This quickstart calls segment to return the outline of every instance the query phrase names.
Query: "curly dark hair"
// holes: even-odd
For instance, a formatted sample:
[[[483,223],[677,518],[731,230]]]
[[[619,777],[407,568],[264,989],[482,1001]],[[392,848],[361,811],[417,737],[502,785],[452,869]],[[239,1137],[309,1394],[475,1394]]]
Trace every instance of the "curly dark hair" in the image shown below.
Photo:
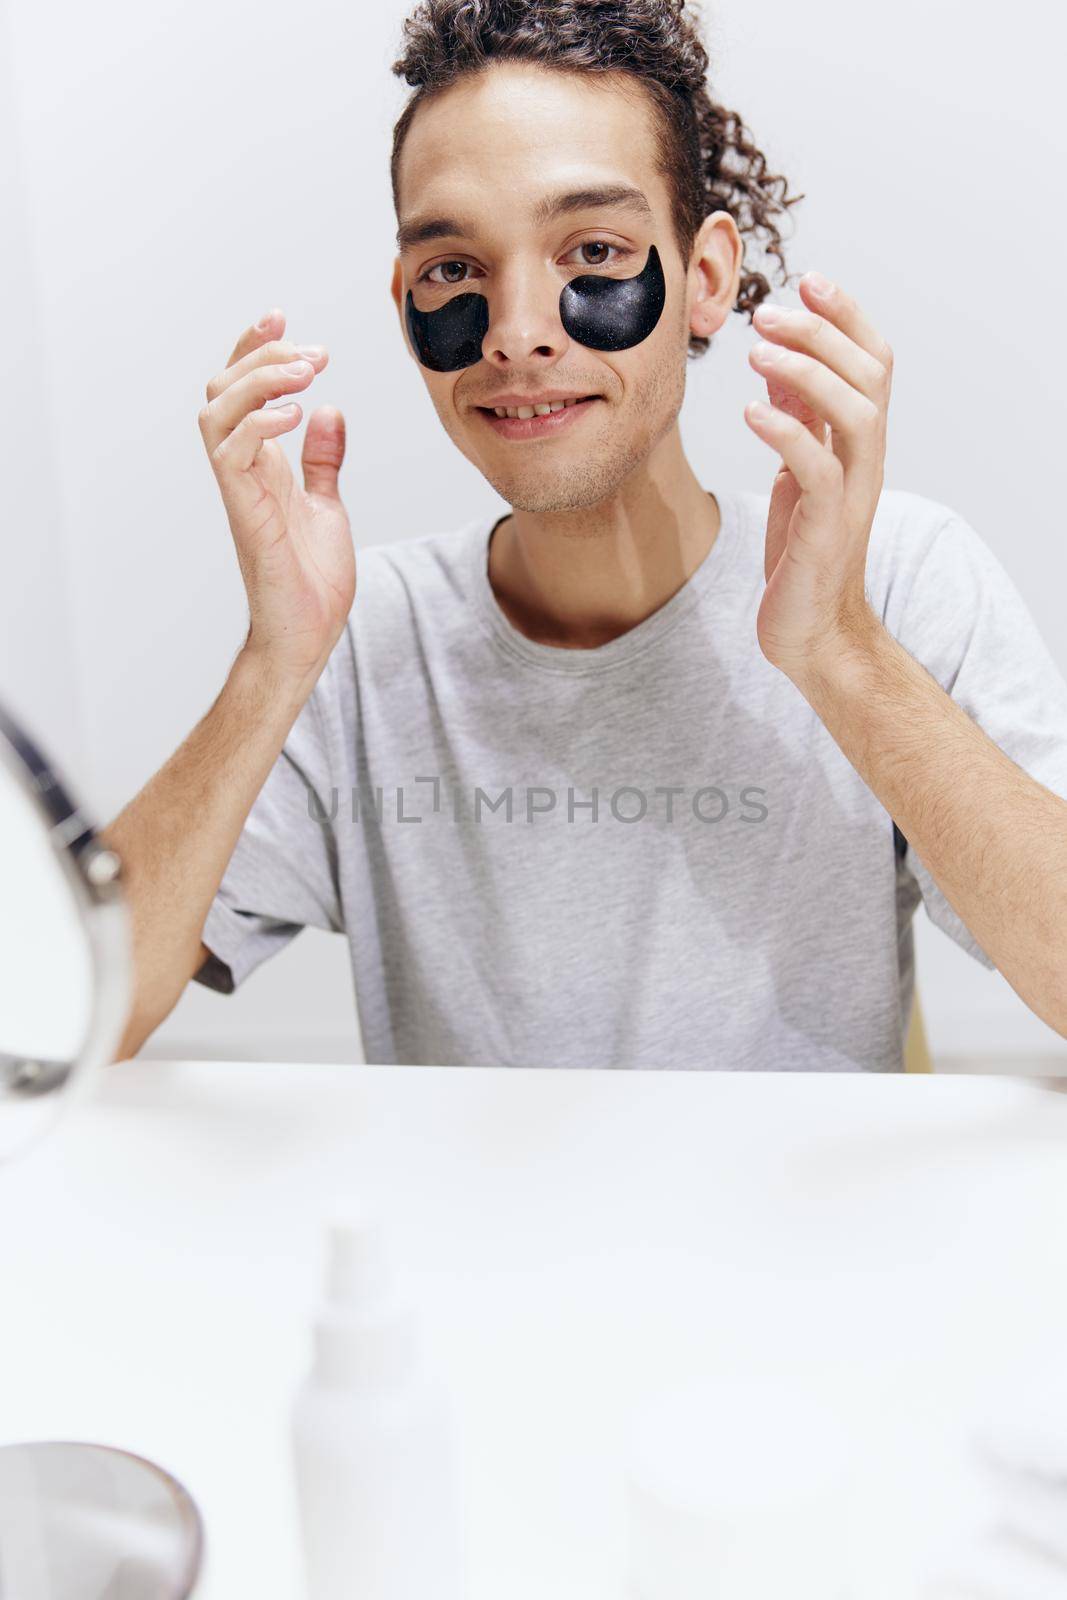
[[[698,7],[683,0],[422,0],[403,24],[404,48],[391,70],[414,90],[394,128],[390,171],[394,208],[398,212],[398,167],[403,144],[418,107],[465,75],[482,70],[495,61],[519,60],[562,71],[628,74],[641,82],[655,113],[657,167],[671,194],[672,227],[683,261],[688,261],[695,235],[705,217],[718,209],[731,213],[741,234],[761,242],[766,253],[777,258],[783,283],[788,281],[778,220],[805,195],[788,196],[787,179],[767,172],[767,163],[739,115],[713,102],[705,83],[709,57],[701,38]],[[770,291],[768,278],[745,262],[734,309],[749,316]],[[689,356],[703,355],[711,341],[690,333]]]

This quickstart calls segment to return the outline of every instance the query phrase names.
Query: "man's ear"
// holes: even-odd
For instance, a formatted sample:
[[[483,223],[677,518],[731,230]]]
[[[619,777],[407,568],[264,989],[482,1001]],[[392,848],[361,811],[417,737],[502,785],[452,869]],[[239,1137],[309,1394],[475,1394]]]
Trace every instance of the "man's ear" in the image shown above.
[[[390,292],[397,310],[401,338],[406,350],[412,354],[407,332],[404,304],[403,277],[400,258],[396,256],[390,288]]]
[[[734,219],[727,211],[716,211],[705,218],[694,240],[689,264],[690,301],[690,331],[700,337],[711,337],[721,328],[736,302],[744,256],[744,246]]]

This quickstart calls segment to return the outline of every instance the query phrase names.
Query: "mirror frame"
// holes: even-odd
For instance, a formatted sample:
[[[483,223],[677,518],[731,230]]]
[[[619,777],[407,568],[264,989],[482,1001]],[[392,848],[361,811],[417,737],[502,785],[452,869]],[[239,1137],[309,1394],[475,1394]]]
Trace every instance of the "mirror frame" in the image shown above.
[[[27,1441],[14,1441],[0,1446],[0,1451],[35,1451],[66,1450],[95,1453],[122,1458],[144,1469],[161,1483],[184,1530],[183,1570],[179,1580],[180,1586],[167,1600],[189,1600],[203,1574],[205,1539],[203,1518],[198,1505],[183,1482],[158,1463],[136,1452],[112,1445],[89,1440],[47,1439]]]
[[[91,968],[91,1007],[86,1036],[79,1054],[71,1061],[5,1055],[0,1049],[0,1091],[25,1097],[44,1094],[62,1088],[75,1072],[111,1061],[126,1024],[132,997],[132,972],[129,918],[122,883],[122,863],[117,853],[100,842],[97,831],[41,749],[0,703],[0,767],[21,787],[32,808],[37,811],[69,887],[88,942]]]

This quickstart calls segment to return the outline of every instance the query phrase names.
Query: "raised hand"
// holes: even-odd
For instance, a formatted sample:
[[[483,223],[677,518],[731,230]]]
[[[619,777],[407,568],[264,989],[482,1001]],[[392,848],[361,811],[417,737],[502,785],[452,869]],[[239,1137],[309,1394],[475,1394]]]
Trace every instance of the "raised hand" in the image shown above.
[[[870,534],[882,487],[893,356],[888,344],[845,291],[811,273],[800,280],[803,308],[758,306],[753,321],[767,342],[750,350],[750,363],[766,379],[771,405],[749,404],[744,413],[751,428],[782,457],[772,489],[765,552],[766,587],[757,618],[757,632],[763,654],[796,682],[876,622],[865,597],[865,567]]]
[[[285,453],[275,440],[300,424],[303,412],[296,400],[274,407],[266,402],[305,390],[329,358],[320,346],[298,346],[283,339],[285,316],[276,309],[240,336],[223,370],[207,384],[207,403],[199,413],[199,427],[223,498],[249,603],[250,625],[245,648],[263,656],[282,676],[300,683],[317,678],[348,619],[355,593],[355,562],[350,523],[338,491],[338,474],[345,452],[345,422],[340,410],[323,405],[310,414],[302,448],[303,488],[296,484]]]

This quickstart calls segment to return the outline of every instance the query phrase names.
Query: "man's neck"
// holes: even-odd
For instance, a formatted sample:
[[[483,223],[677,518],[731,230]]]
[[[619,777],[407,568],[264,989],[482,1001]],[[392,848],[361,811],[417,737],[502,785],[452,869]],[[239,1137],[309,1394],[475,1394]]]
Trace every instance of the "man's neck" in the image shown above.
[[[698,482],[684,455],[676,426],[651,455],[608,499],[577,511],[541,513],[515,510],[497,526],[489,544],[488,577],[497,602],[512,625],[534,641],[563,648],[595,648],[625,633],[654,613],[681,588],[709,553],[722,525],[718,503]]]

